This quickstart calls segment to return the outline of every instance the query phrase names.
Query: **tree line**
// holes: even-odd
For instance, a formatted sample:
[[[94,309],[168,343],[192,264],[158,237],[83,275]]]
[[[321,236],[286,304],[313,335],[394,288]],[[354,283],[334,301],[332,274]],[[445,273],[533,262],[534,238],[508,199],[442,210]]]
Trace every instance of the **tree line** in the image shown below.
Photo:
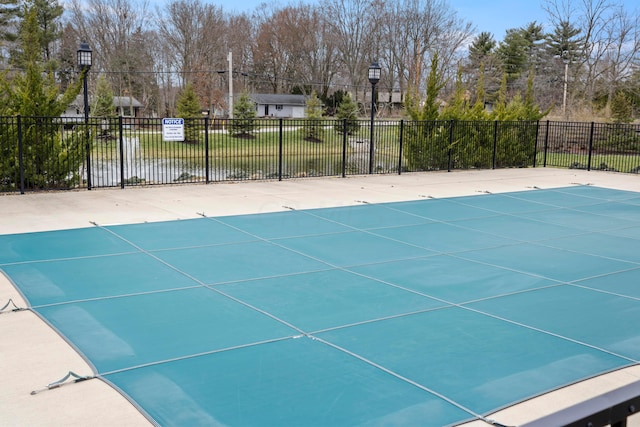
[[[42,73],[49,75],[63,92],[77,81],[76,51],[80,41],[86,41],[93,48],[94,64],[89,74],[91,91],[94,96],[102,79],[102,90],[139,99],[145,107],[143,115],[174,116],[182,93],[189,85],[201,107],[213,111],[226,109],[229,77],[238,92],[317,94],[327,108],[335,110],[347,93],[364,109],[370,89],[366,71],[371,61],[378,61],[383,68],[378,97],[379,113],[393,112],[392,92],[398,93],[405,104],[426,99],[432,65],[437,61],[438,108],[464,100],[468,106],[492,106],[501,104],[501,98],[525,97],[528,87],[534,104],[558,118],[584,120],[599,118],[629,121],[637,117],[640,104],[640,16],[615,0],[542,0],[548,23],[533,22],[507,30],[503,36],[479,31],[444,0],[320,0],[314,4],[262,5],[249,13],[233,13],[203,0],[171,0],[153,7],[146,0],[72,0],[61,5],[57,0],[4,0],[0,6],[0,51],[4,67],[3,79],[9,87],[13,79],[22,78],[27,70],[24,33],[28,9],[35,14],[35,44]],[[229,52],[233,57],[231,74],[229,70]]]

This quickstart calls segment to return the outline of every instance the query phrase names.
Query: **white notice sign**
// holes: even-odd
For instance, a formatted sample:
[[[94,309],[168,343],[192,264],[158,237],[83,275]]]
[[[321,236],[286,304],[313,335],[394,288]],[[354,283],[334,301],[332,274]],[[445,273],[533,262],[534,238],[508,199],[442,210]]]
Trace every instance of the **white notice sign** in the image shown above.
[[[184,118],[162,118],[162,123],[163,141],[184,141],[185,137],[184,130]]]

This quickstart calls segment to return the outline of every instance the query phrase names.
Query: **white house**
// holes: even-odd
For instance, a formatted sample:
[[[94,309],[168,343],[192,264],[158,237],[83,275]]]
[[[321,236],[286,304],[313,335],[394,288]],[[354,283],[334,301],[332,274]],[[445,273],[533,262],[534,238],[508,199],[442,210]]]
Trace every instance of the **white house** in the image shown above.
[[[114,112],[119,116],[126,118],[133,118],[138,117],[139,111],[143,108],[143,104],[134,97],[126,96],[114,96],[113,99]],[[84,100],[83,95],[78,95],[61,116],[69,122],[78,122],[84,119]],[[91,100],[89,100],[89,104],[91,107]]]
[[[251,101],[255,103],[258,117],[294,118],[305,118],[306,100],[307,98],[303,95],[262,94],[254,94],[250,96]]]

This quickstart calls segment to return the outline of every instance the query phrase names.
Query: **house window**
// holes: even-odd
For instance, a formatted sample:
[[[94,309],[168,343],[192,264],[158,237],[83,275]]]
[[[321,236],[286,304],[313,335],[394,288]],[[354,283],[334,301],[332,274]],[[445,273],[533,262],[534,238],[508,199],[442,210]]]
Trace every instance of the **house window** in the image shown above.
[[[277,111],[279,111],[283,110],[283,105],[276,105],[275,107]]]

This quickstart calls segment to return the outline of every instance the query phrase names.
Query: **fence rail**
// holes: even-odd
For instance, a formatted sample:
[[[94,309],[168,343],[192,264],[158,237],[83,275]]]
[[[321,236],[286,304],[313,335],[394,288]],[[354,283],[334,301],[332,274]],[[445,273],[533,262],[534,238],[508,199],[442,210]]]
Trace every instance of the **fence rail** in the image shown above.
[[[228,120],[203,118],[185,119],[185,141],[164,141],[161,118],[90,118],[87,122],[58,117],[0,117],[0,191],[8,192],[59,189],[138,186],[143,185],[248,180],[282,179],[315,176],[341,176],[367,174],[382,174],[425,171],[547,166],[640,173],[640,125],[595,123],[543,122],[432,121],[424,122],[395,120],[375,121],[373,128],[368,120],[348,120],[282,119]]]

